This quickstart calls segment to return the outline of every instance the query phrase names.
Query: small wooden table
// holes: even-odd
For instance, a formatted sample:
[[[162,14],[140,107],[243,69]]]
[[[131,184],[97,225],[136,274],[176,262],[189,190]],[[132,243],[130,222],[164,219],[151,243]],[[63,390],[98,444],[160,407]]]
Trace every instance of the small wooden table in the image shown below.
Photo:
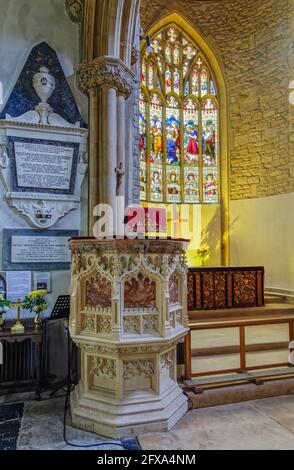
[[[42,348],[43,330],[36,331],[34,326],[29,325],[25,325],[25,331],[22,333],[15,333],[11,332],[11,325],[9,324],[1,331],[0,332],[0,342],[6,342],[10,343],[23,342],[29,340],[36,345],[35,368],[35,391],[36,399],[39,400],[41,399],[41,393],[42,371],[41,372],[42,365]]]

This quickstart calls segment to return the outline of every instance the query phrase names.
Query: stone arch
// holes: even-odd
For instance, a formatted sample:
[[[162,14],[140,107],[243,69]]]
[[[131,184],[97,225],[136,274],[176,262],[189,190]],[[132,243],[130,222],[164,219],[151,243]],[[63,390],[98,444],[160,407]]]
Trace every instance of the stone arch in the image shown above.
[[[165,16],[153,23],[145,33],[151,36],[172,22],[184,31],[198,44],[207,60],[213,72],[219,93],[219,131],[221,136],[220,143],[220,167],[221,189],[220,193],[221,209],[221,261],[223,265],[229,265],[229,172],[228,135],[228,104],[227,89],[224,74],[224,68],[220,59],[216,54],[200,30],[186,18],[181,14],[175,11]],[[145,46],[141,44],[141,51]]]
[[[90,61],[98,57],[105,56],[121,59],[129,68],[131,64],[131,51],[134,39],[137,18],[138,14],[139,4],[139,0],[109,0],[106,2],[101,2],[97,0],[85,0],[83,9],[82,32],[82,53],[84,62]]]

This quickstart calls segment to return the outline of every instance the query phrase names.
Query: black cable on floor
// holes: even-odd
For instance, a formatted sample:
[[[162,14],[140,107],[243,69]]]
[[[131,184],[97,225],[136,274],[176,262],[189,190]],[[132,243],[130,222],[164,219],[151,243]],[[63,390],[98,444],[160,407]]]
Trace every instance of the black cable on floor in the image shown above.
[[[65,400],[64,410],[63,429],[63,438],[66,444],[72,447],[81,448],[87,448],[103,446],[107,445],[118,446],[125,450],[129,450],[124,447],[122,443],[112,442],[102,442],[91,444],[80,445],[69,442],[66,437],[66,421],[67,413],[69,408],[70,400],[70,394],[72,390],[72,385],[74,388],[75,384],[72,382],[71,373],[71,366],[70,343],[70,339],[69,328],[67,325],[67,382],[67,386]]]

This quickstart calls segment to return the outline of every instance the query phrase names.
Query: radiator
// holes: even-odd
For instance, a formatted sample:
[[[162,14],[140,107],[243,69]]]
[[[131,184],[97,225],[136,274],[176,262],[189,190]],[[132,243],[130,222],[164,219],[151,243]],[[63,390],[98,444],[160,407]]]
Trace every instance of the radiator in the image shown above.
[[[20,382],[34,380],[35,376],[35,345],[29,340],[19,343],[13,343],[3,342],[3,363],[0,367],[0,384],[3,385],[13,382]]]

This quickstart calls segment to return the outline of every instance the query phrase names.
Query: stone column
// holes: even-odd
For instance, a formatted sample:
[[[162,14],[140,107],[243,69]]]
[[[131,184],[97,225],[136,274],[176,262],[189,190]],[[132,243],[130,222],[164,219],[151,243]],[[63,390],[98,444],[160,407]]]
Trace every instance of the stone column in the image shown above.
[[[121,179],[120,184],[118,188],[118,196],[125,196],[125,179],[124,174],[126,166],[126,162],[125,161],[126,157],[125,153],[126,145],[126,126],[125,103],[125,96],[119,92],[117,100],[117,169],[122,168]]]
[[[98,136],[99,124],[98,112],[99,106],[99,91],[92,87],[89,91],[89,122],[90,126],[89,137],[89,155],[88,159],[89,163],[89,177],[88,208],[89,212],[88,217],[88,234],[91,235],[92,233],[94,223],[93,219],[93,215],[94,209],[99,199],[99,184],[98,180],[99,172],[99,162],[98,158],[99,152],[98,148],[99,142]]]
[[[96,202],[110,204],[114,212],[116,205],[116,177],[115,170],[117,163],[117,96],[115,88],[108,86],[102,86],[102,104],[101,114],[103,114],[101,125],[101,133],[100,137],[101,141],[101,154],[99,155],[100,169],[99,180],[100,192],[99,190],[100,200]]]
[[[134,74],[120,59],[104,56],[94,60],[81,66],[78,73],[78,81],[80,89],[89,95],[90,101],[90,126],[89,137],[90,141],[89,170],[89,235],[93,235],[93,228],[95,221],[93,214],[95,206],[100,203],[108,204],[112,207],[115,221],[116,219],[116,202],[117,174],[116,169],[120,169],[120,181],[118,194],[122,196],[125,194],[125,180],[123,174],[125,167],[125,99],[129,97],[133,90]]]

